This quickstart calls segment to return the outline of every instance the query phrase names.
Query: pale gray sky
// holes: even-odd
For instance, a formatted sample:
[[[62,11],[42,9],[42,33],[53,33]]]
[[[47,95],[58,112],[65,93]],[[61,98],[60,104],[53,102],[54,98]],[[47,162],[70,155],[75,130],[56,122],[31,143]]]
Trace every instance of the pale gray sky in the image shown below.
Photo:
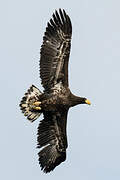
[[[73,178],[84,180],[120,180],[120,89],[120,0],[78,0],[74,1],[64,0],[59,1],[55,0],[50,1],[30,0],[11,0],[9,1],[2,1],[1,5],[0,44],[0,64],[1,101],[0,105],[1,113],[0,138],[0,175],[0,179],[7,180],[40,180],[38,179],[47,180],[56,180],[66,179],[73,180]],[[42,90],[39,77],[39,51],[41,44],[47,21],[51,18],[52,13],[59,8],[64,8],[71,18],[73,27],[72,45],[69,68],[69,76],[71,91],[77,95],[84,96],[90,99],[93,104],[91,106],[83,105],[76,106],[69,111],[67,133],[68,131],[68,140],[69,146],[67,150],[67,160],[59,166],[50,174],[43,174],[39,166],[36,145],[37,145],[36,138],[37,128],[41,118],[32,124],[28,122],[20,111],[18,106],[22,96],[32,83]]]

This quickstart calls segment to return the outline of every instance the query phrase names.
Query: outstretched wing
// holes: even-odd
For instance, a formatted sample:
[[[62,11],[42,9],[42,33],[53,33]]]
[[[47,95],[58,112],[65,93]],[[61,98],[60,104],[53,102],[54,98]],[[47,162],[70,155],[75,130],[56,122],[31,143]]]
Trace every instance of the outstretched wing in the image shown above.
[[[47,173],[54,169],[57,166],[62,162],[65,161],[66,157],[67,140],[66,131],[67,113],[69,111],[61,112],[52,112],[48,111],[50,112],[44,112],[44,118],[40,123],[38,129],[38,139],[37,137],[38,143],[38,148],[39,148],[43,147],[41,151],[38,153],[39,157],[39,161],[41,168],[45,172]]]
[[[68,65],[70,50],[71,42],[72,28],[71,21],[69,17],[64,10],[59,9],[59,12],[55,11],[55,14],[53,14],[53,17],[48,23],[45,34],[43,38],[43,44],[41,48],[40,68],[40,76],[42,80],[42,84],[45,89],[45,91],[49,90],[53,87],[58,83],[61,82],[63,86],[68,86]]]

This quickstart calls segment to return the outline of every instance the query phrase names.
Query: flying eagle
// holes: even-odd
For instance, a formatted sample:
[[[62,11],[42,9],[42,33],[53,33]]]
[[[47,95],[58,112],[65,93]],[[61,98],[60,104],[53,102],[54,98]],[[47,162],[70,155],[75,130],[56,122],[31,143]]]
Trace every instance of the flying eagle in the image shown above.
[[[72,94],[69,88],[68,75],[68,65],[71,45],[72,27],[71,21],[65,10],[58,9],[60,10],[54,12],[52,17],[48,23],[46,29],[43,39],[43,43],[41,47],[40,56],[40,77],[42,81],[42,84],[44,88],[43,94],[38,88],[33,85],[29,88],[27,92],[21,100],[20,107],[22,111],[29,121],[34,122],[43,112],[44,119],[40,123],[38,129],[38,135],[37,139],[38,143],[38,148],[42,148],[38,154],[39,158],[39,163],[42,170],[46,173],[51,171],[62,162],[66,160],[66,150],[68,145],[67,140],[66,125],[67,127],[67,115],[70,107],[80,104],[90,104],[89,100],[83,97],[79,97]]]

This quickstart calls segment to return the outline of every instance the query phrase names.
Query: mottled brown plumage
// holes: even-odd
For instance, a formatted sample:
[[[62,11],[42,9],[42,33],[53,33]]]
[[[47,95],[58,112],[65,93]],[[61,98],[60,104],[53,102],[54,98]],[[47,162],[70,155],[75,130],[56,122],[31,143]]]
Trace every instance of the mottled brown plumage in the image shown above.
[[[39,157],[39,161],[40,165],[44,172],[49,172],[66,159],[66,149],[68,145],[67,140],[66,128],[67,124],[67,115],[69,108],[74,106],[78,104],[91,104],[86,98],[78,97],[72,94],[69,88],[68,77],[68,65],[70,52],[72,31],[72,26],[71,21],[69,17],[64,10],[59,9],[59,12],[55,11],[52,19],[48,22],[45,34],[44,33],[43,42],[40,54],[40,75],[44,89],[43,93],[37,88],[33,85],[29,88],[27,92],[23,98],[20,104],[21,109],[25,116],[32,122],[38,118],[42,112],[45,118],[40,122],[38,129],[38,137],[37,139],[38,143],[38,147],[43,149],[38,153]]]

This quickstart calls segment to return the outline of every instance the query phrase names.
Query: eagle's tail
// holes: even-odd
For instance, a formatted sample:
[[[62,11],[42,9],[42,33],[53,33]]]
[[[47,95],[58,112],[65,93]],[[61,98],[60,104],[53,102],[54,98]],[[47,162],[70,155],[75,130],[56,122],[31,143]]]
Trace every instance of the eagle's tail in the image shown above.
[[[38,118],[41,114],[41,110],[40,103],[41,105],[40,98],[41,94],[42,96],[42,92],[37,88],[33,85],[28,89],[27,93],[25,93],[25,95],[22,99],[20,103],[20,107],[25,116],[27,116],[27,119],[31,121],[32,122]]]

